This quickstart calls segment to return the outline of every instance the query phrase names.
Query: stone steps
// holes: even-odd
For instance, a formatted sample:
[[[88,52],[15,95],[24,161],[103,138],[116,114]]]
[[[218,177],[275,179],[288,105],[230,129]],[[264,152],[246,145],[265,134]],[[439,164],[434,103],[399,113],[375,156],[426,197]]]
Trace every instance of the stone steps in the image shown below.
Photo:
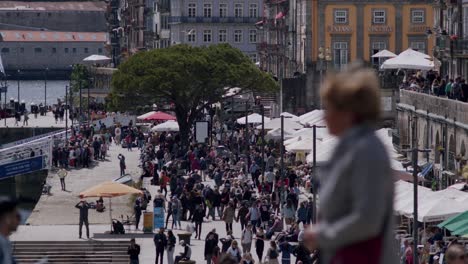
[[[124,241],[98,241],[94,240],[92,241],[17,241],[12,243],[14,254],[19,263],[35,263],[44,259],[47,259],[47,263],[128,263],[127,249],[129,244],[128,240]]]

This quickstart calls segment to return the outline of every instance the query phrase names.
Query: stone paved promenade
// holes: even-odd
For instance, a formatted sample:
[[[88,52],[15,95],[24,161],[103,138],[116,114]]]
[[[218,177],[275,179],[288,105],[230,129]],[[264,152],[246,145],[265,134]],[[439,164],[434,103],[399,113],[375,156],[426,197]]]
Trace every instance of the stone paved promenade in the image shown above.
[[[29,114],[29,116],[28,125],[23,125],[23,121],[24,119],[22,115],[21,117],[21,121],[20,121],[18,126],[15,125],[15,119],[13,118],[7,118],[6,125],[6,127],[50,127],[65,128],[65,118],[62,122],[60,120],[56,123],[53,115],[52,112],[48,112],[46,116],[42,116],[38,115],[36,120],[33,114]],[[0,122],[0,128],[5,126],[5,119],[1,119]],[[71,122],[72,121],[68,120],[68,125],[71,126]]]
[[[139,151],[135,149],[132,153],[121,147],[113,144],[108,152],[108,156],[105,161],[94,161],[88,170],[88,168],[74,169],[69,170],[68,175],[65,180],[67,191],[62,191],[59,179],[55,171],[50,171],[47,181],[52,187],[50,196],[42,195],[34,210],[26,223],[33,225],[61,225],[78,224],[79,212],[74,206],[79,200],[79,193],[102,182],[116,179],[120,176],[119,161],[116,156],[121,153],[126,157],[127,169],[127,173],[136,179],[140,173],[138,166]],[[133,212],[129,206],[129,196],[112,198],[112,212],[114,218],[121,215],[132,215]],[[109,214],[107,210],[103,213],[99,213],[94,210],[90,210],[89,221],[93,224],[105,224],[110,223]],[[109,204],[109,200],[105,197],[105,204],[107,208]],[[93,201],[98,200],[90,197],[87,201]]]

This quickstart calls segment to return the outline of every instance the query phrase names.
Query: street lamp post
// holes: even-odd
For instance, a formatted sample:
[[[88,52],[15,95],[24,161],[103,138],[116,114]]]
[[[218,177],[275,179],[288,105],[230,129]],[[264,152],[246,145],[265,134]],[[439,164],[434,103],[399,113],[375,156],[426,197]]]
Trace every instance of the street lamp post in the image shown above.
[[[79,114],[79,123],[81,127],[82,115],[82,83],[81,79],[78,80],[79,84],[79,107],[80,105]]]
[[[261,132],[262,138],[261,136],[262,142],[262,149],[261,153],[262,157],[262,178],[264,181],[265,173],[265,152],[265,142],[264,131],[265,133],[264,126],[265,125],[264,118],[264,108],[263,104],[259,106],[261,107],[262,122],[262,128]]]
[[[87,114],[88,126],[91,122],[90,115],[90,84],[88,84],[87,95]]]
[[[44,79],[44,107],[47,107],[47,76],[48,68],[45,68]],[[45,115],[47,112],[46,110]]]
[[[247,99],[245,106],[245,137],[246,151],[246,155],[248,155],[249,145],[249,137],[248,116],[248,110],[249,104],[248,106],[248,101]]]
[[[18,73],[17,76],[17,92],[18,102],[18,106],[20,103],[20,72],[21,72],[18,68],[17,73]]]
[[[313,128],[313,148],[312,152],[313,158],[313,175],[311,184],[312,188],[313,198],[313,206],[312,219],[312,223],[314,224],[316,223],[317,213],[316,215],[317,209],[317,190],[316,186],[318,182],[317,177],[316,170],[317,172],[316,161],[316,129],[319,128],[325,128],[325,126],[317,126],[315,123],[312,128]]]
[[[284,116],[282,115],[280,116],[281,124],[281,136],[280,153],[280,171],[281,179],[285,178],[284,177]]]
[[[66,85],[65,88],[65,127],[66,125],[65,134],[65,144],[68,140],[68,106],[69,108],[68,99],[68,85]]]
[[[413,118],[412,125],[413,145],[412,149],[408,150],[403,150],[403,152],[411,152],[412,156],[412,160],[413,172],[412,174],[413,178],[413,254],[414,264],[418,264],[418,247],[417,249],[418,243],[418,213],[418,169],[417,171],[418,163],[418,152],[426,153],[430,152],[430,149],[418,149],[416,135],[417,137],[416,130],[417,118],[415,115]]]

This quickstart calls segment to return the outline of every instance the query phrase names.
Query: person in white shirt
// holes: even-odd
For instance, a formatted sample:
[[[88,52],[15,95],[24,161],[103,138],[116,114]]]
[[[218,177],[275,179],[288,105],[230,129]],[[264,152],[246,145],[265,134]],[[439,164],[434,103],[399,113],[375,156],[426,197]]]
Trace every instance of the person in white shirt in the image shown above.
[[[237,261],[240,262],[242,254],[240,249],[238,247],[237,241],[233,240],[230,248],[226,251],[227,254]]]
[[[246,228],[242,231],[241,240],[242,249],[244,253],[250,252],[251,248],[252,242],[253,237],[252,224],[248,224]]]

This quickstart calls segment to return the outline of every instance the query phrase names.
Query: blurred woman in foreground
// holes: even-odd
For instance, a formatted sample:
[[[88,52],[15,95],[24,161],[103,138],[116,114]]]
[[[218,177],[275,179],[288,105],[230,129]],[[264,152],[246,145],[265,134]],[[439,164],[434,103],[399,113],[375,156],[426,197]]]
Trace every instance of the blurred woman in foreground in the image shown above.
[[[322,88],[321,95],[325,110],[325,118],[329,132],[339,138],[339,142],[329,162],[321,169],[321,188],[319,196],[318,222],[307,231],[305,238],[305,242],[309,249],[320,249],[320,262],[325,264],[354,263],[365,264],[396,263],[392,250],[392,243],[393,183],[389,159],[385,147],[374,132],[375,126],[379,120],[380,112],[380,93],[379,81],[374,71],[370,69],[352,68],[345,71],[329,76]]]

